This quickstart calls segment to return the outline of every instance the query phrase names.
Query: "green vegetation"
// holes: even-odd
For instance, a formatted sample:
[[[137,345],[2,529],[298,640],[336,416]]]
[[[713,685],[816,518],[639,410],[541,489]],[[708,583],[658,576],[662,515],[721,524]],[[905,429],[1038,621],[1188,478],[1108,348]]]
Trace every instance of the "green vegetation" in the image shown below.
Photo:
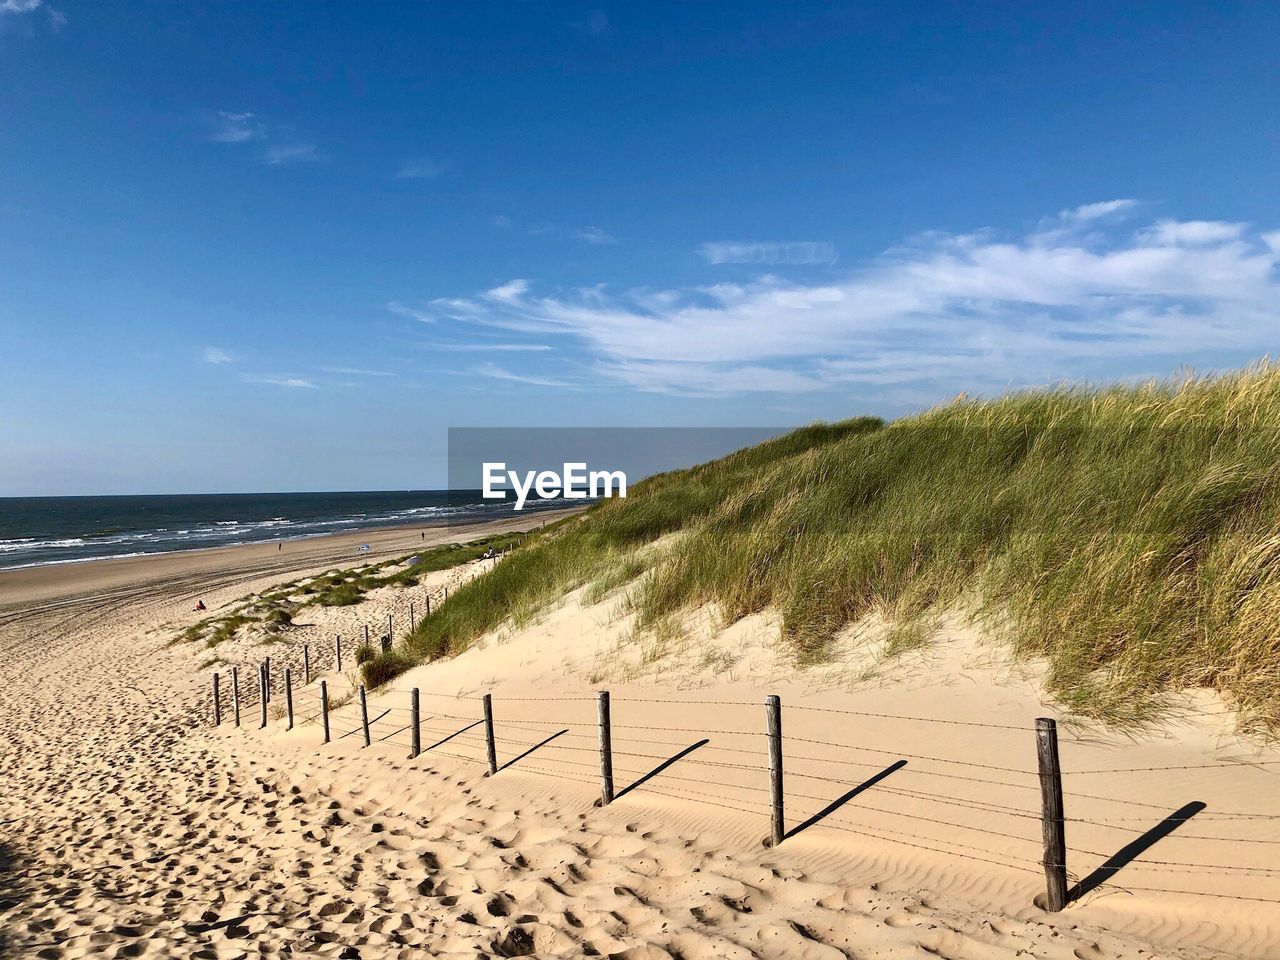
[[[345,606],[361,603],[367,591],[387,586],[404,587],[416,586],[421,578],[431,572],[445,569],[480,558],[490,549],[502,551],[523,540],[523,534],[497,534],[461,544],[457,543],[435,546],[409,556],[366,565],[347,571],[332,570],[304,584],[297,581],[282,584],[259,595],[243,597],[230,613],[221,617],[205,619],[185,629],[174,638],[172,643],[196,642],[203,639],[210,648],[234,636],[241,626],[260,622],[269,633],[276,633],[292,625],[298,611],[310,605]],[[387,575],[379,572],[391,567],[405,565],[411,559],[415,561],[402,570]]]
[[[281,607],[276,607],[269,610],[262,618],[262,622],[279,627],[288,626],[292,624],[292,614],[287,610]]]
[[[365,592],[355,581],[338,583],[316,593],[308,603],[314,602],[319,605],[328,607],[356,605],[362,601]]]
[[[407,558],[389,561],[344,575],[337,573],[329,575],[319,591],[305,602],[329,606],[343,606],[360,603],[366,591],[387,586],[416,586],[421,578],[429,573],[448,568],[480,558],[489,549],[504,550],[523,539],[522,535],[501,533],[463,544],[455,543],[428,548],[415,555],[418,559],[403,570],[388,575],[379,575],[380,569],[405,563]]]
[[[1016,655],[1046,659],[1050,690],[1074,711],[1122,723],[1143,721],[1169,691],[1205,686],[1231,695],[1254,719],[1280,716],[1280,369],[1268,364],[1226,377],[1093,390],[1067,388],[1017,394],[990,401],[962,399],[887,425],[870,418],[813,426],[696,468],[651,478],[633,486],[628,499],[606,501],[514,552],[492,572],[465,584],[416,629],[396,662],[423,661],[458,653],[490,628],[528,618],[580,585],[593,585],[594,597],[638,576],[631,599],[640,629],[654,629],[680,612],[714,602],[728,623],[769,607],[780,614],[782,635],[800,663],[822,661],[835,634],[875,611],[895,625],[890,645],[899,652],[929,641],[920,619],[947,607],[966,607],[1006,634]]]
[[[214,622],[213,630],[206,639],[207,646],[214,647],[233,636],[241,626],[255,621],[255,618],[241,614],[232,614]]]
[[[414,662],[399,650],[393,650],[375,655],[370,649],[370,658],[361,662],[357,653],[357,662],[361,668],[361,673],[365,684],[371,688],[375,688],[389,681],[414,666]]]

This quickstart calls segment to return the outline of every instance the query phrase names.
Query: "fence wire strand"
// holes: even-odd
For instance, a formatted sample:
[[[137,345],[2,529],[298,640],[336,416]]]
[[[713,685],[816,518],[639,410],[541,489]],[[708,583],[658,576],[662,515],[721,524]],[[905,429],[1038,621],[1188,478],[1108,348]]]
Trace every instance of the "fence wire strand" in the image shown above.
[[[759,816],[768,814],[767,757],[764,746],[737,746],[711,742],[711,737],[765,738],[764,730],[704,729],[663,725],[613,723],[613,757],[627,765],[613,767],[619,802],[634,794],[685,800]],[[915,849],[1031,873],[1043,870],[1043,863],[951,840],[927,837],[835,816],[838,809],[920,823],[1036,846],[1042,839],[912,810],[875,804],[875,794],[946,806],[958,811],[1040,821],[1039,812],[986,799],[927,792],[870,780],[860,783],[794,767],[806,764],[878,769],[880,761],[792,753],[784,747],[787,778],[835,785],[848,792],[843,796],[821,796],[789,789],[786,799],[820,806],[792,830],[831,829]],[[498,749],[508,757],[496,769],[544,776],[597,787],[601,767],[589,757],[600,752],[593,719],[556,720],[498,717],[495,723],[523,735],[498,735]],[[904,761],[884,773],[1038,792],[1038,782],[1011,782],[911,765],[907,760],[1038,779],[1039,771],[806,737],[786,736],[783,744],[809,744]],[[436,742],[420,746],[416,758],[428,764],[439,758],[488,767],[488,757],[466,755],[485,751],[484,718],[419,709],[417,736]],[[1169,805],[1069,791],[1067,798],[1153,811],[1142,816],[1065,817],[1064,822],[1142,835],[1161,825],[1175,826],[1196,819],[1209,822],[1280,820],[1280,814],[1207,810],[1184,816],[1164,816]],[[386,702],[389,695],[410,695],[410,690],[382,690],[369,703],[370,721],[347,727],[358,704],[351,698],[329,708],[331,739],[340,740],[367,732],[375,743],[413,750],[411,707]],[[1280,867],[1145,858],[1140,852],[1116,870],[1266,879],[1280,877]],[[1141,774],[1247,767],[1264,770],[1280,760],[1260,759],[1206,763],[1064,770],[1062,777],[1116,774]],[[792,705],[789,710],[900,721],[1029,732],[1030,726]],[[1129,886],[1107,877],[1099,889],[1184,895],[1263,903],[1280,903],[1277,899],[1168,888]],[[318,690],[298,685],[292,691],[296,726],[316,724],[324,715]],[[1280,839],[1230,836],[1170,831],[1157,839],[1280,846]],[[712,701],[613,697],[614,711],[625,704],[700,705],[759,708],[763,703],[731,700]],[[241,690],[239,708],[252,714],[261,708],[262,691],[250,679]],[[596,697],[503,697],[511,703],[591,703]],[[1066,847],[1074,857],[1101,858],[1102,868],[1121,855],[1072,845]],[[480,698],[418,690],[418,695],[478,706]],[[279,709],[285,700],[283,685],[270,691],[270,703]],[[756,757],[756,762],[721,760],[722,754]],[[732,788],[732,795],[705,789],[719,785]],[[643,761],[647,769],[636,769],[627,761]],[[219,699],[231,700],[229,684]],[[672,748],[655,754],[644,747]]]

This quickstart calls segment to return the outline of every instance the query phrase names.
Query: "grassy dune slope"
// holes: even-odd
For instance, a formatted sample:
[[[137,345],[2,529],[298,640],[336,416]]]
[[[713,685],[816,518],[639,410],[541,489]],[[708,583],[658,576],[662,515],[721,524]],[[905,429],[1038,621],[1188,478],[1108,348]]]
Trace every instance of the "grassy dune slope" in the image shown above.
[[[491,627],[532,614],[576,586],[594,582],[601,591],[642,576],[633,599],[641,626],[654,630],[679,611],[714,601],[729,621],[771,607],[780,612],[783,638],[801,661],[820,659],[834,634],[874,610],[908,625],[934,610],[963,603],[1004,628],[1016,653],[1047,658],[1051,690],[1076,711],[1122,721],[1142,718],[1162,692],[1201,686],[1230,693],[1255,717],[1280,716],[1280,467],[1280,368],[1268,365],[1223,378],[1098,390],[1068,389],[1025,393],[991,401],[959,400],[887,426],[871,418],[811,427],[699,467],[635,484],[627,500],[605,502],[511,554],[495,571],[462,587],[377,673],[382,678],[415,662],[457,653]],[[678,530],[667,551],[637,549]]]

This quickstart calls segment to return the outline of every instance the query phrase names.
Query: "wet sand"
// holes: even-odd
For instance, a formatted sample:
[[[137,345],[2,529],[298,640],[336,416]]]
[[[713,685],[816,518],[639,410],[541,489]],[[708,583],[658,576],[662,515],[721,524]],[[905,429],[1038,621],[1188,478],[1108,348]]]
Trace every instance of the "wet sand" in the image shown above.
[[[215,583],[228,576],[248,577],[271,572],[287,573],[325,564],[355,564],[366,558],[383,559],[434,544],[463,540],[495,532],[530,529],[575,511],[548,511],[481,524],[390,527],[289,540],[155,554],[142,556],[0,570],[0,616],[6,605],[69,597],[94,592],[136,588],[173,582]],[[361,553],[360,545],[369,543],[370,551]]]

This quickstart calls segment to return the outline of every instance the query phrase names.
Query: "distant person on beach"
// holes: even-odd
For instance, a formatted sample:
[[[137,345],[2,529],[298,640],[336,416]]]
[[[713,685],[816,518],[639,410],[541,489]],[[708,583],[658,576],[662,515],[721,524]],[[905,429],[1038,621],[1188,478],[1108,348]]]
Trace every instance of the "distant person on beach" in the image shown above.
[[[202,600],[198,600],[194,608],[194,611],[204,611],[207,609],[205,605]]]
[[[278,551],[282,550],[282,542],[278,542]]]

